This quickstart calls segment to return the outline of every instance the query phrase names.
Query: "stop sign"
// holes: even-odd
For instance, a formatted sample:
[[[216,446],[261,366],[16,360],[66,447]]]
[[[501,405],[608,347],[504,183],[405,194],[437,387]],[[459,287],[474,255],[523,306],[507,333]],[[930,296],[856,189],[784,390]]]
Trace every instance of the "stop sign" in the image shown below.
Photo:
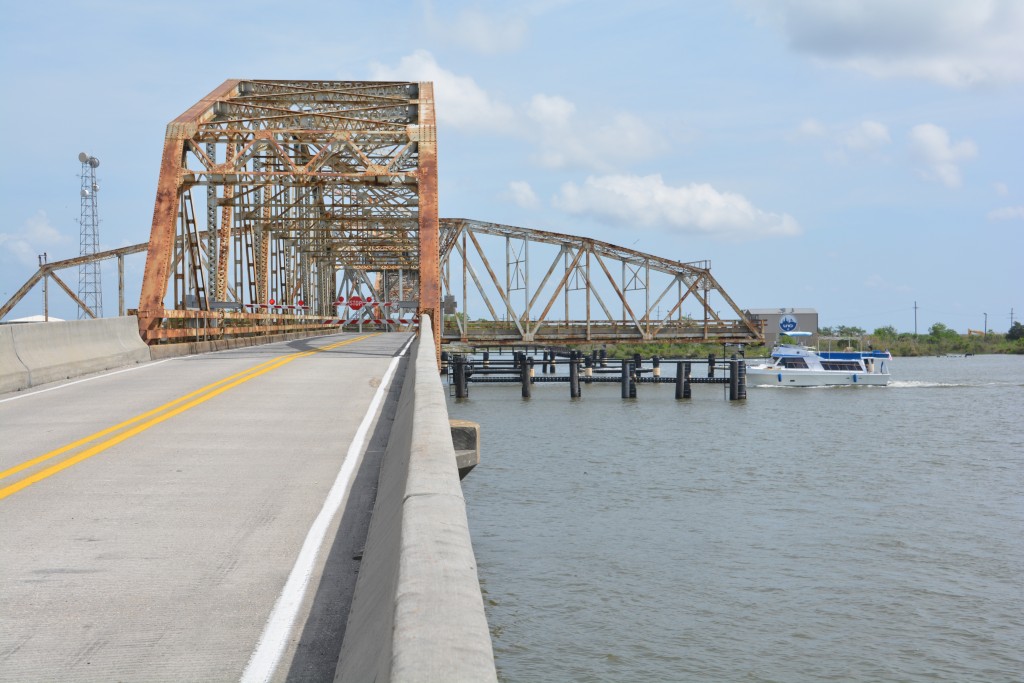
[[[363,300],[359,295],[354,295],[349,298],[348,307],[353,310],[358,310],[363,307],[365,302]]]

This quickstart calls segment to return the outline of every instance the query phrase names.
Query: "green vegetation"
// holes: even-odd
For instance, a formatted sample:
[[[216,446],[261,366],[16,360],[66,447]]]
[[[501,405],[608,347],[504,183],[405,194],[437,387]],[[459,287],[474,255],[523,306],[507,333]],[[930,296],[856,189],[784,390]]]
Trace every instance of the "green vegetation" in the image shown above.
[[[1020,323],[1016,323],[1007,334],[990,333],[986,335],[963,335],[941,323],[936,323],[929,328],[928,334],[915,336],[911,333],[898,333],[891,327],[877,328],[873,334],[865,336],[865,343],[871,343],[877,348],[886,348],[892,352],[894,356],[920,356],[956,354],[1024,354],[1024,329],[1020,329]]]
[[[865,350],[870,345],[877,349],[887,349],[895,356],[932,356],[952,354],[1024,354],[1024,325],[1016,321],[1007,334],[990,333],[986,335],[963,335],[941,323],[934,323],[926,334],[899,333],[894,326],[879,327],[870,334],[858,327],[840,326],[819,329],[819,335],[862,338]],[[663,358],[703,358],[712,353],[721,358],[728,357],[737,352],[736,347],[726,347],[721,344],[676,344],[665,342],[648,342],[627,344],[609,344],[605,347],[610,358],[628,358],[639,352],[644,359],[656,356]],[[770,352],[770,348],[765,346],[748,346],[743,349],[747,358],[766,357]],[[593,348],[601,349],[601,344],[582,347],[586,352]],[[782,341],[795,341],[784,337]]]

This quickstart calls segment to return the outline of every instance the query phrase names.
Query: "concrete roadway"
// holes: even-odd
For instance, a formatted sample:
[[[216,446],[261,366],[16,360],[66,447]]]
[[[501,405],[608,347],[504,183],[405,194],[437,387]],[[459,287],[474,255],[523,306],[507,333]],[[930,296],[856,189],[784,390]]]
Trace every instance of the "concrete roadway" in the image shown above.
[[[383,451],[406,364],[399,361],[378,416],[369,427],[366,451],[350,494],[334,482],[391,362],[411,336],[396,333],[371,336],[346,334],[167,360],[27,393],[0,395],[0,681],[210,681],[247,680],[331,680],[336,662]],[[302,593],[303,571],[292,572],[305,542],[316,558],[307,590]],[[332,488],[342,494],[339,514],[321,512]],[[310,529],[326,519],[323,543]],[[298,605],[294,622],[288,618],[288,595]],[[113,427],[112,431],[78,446],[75,442]]]

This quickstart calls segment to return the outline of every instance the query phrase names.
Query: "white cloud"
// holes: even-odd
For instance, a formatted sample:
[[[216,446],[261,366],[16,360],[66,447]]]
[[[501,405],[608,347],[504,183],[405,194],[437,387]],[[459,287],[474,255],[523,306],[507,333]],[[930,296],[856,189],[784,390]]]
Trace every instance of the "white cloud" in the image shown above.
[[[659,174],[646,176],[620,175],[591,176],[580,186],[571,182],[564,184],[554,200],[555,206],[569,213],[590,216],[607,223],[627,227],[658,228],[692,234],[701,234],[724,239],[741,240],[775,236],[792,236],[800,234],[801,228],[791,215],[767,212],[755,207],[742,195],[719,191],[707,184],[667,185]]]
[[[951,189],[961,187],[962,181],[959,163],[977,157],[977,148],[974,142],[968,139],[952,144],[947,130],[931,123],[914,126],[910,132],[910,152],[915,161],[921,165],[920,172],[926,179],[939,181]]]
[[[923,79],[952,86],[1018,82],[1024,79],[1024,3],[1016,0],[829,0],[746,0],[746,4],[759,19],[781,31],[793,49],[809,54],[823,62],[857,70],[879,78],[906,77]]]
[[[650,157],[659,150],[658,135],[641,119],[631,114],[621,113],[614,116],[606,124],[576,118],[576,105],[562,97],[539,94],[533,97],[526,108],[526,115],[536,125],[529,127],[540,149],[537,159],[541,165],[550,168],[579,167],[608,172],[623,163]]]
[[[470,77],[457,75],[441,67],[429,51],[418,50],[401,59],[397,67],[392,68],[379,63],[370,64],[371,79],[375,80],[430,81],[434,83],[435,106],[438,123],[461,129],[494,130],[507,130],[516,120],[512,108],[494,99]]]
[[[490,15],[475,7],[464,8],[453,18],[439,18],[435,16],[433,2],[426,5],[426,20],[430,31],[442,41],[456,44],[482,54],[490,55],[514,51],[521,47],[527,34],[528,23],[523,15],[507,12],[502,15]]]
[[[996,193],[1000,196],[1007,196],[1009,193],[1009,189],[1006,183],[1000,182],[996,182],[994,186]]]
[[[560,127],[567,126],[575,111],[575,105],[562,97],[537,94],[531,100],[526,110],[527,116],[543,126]]]
[[[887,127],[883,124],[873,121],[866,120],[842,133],[840,140],[845,147],[856,150],[867,150],[876,149],[891,142]]]
[[[372,78],[378,80],[433,81],[438,123],[458,129],[494,132],[527,139],[537,146],[536,162],[548,168],[578,167],[607,172],[629,162],[650,157],[664,148],[660,136],[638,116],[621,112],[604,121],[578,118],[575,103],[557,95],[535,94],[525,106],[516,109],[493,98],[470,77],[457,75],[441,67],[429,51],[418,50],[403,58],[395,68],[376,63],[370,65]]]
[[[1017,220],[1024,220],[1024,206],[1008,206],[990,211],[987,215],[988,219],[994,221]]]
[[[25,221],[19,230],[14,233],[0,233],[0,257],[11,257],[22,265],[29,266],[38,266],[38,255],[51,248],[66,245],[70,240],[50,225],[46,211],[40,210],[35,214]]]
[[[537,208],[540,204],[539,199],[529,183],[525,181],[511,181],[508,186],[508,195],[514,203],[523,208],[532,209]]]

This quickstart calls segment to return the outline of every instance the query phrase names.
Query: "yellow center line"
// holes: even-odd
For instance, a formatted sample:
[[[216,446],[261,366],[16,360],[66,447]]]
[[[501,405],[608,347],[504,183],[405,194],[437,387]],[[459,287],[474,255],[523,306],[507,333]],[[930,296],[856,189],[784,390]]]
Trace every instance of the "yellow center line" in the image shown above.
[[[0,480],[36,465],[47,460],[119,430],[127,426],[145,419],[231,380],[259,369],[264,366],[277,362],[281,358],[274,358],[235,374],[217,381],[140,415],[100,431],[13,467],[0,472]]]
[[[199,405],[228,390],[300,358],[364,340],[374,335],[366,335],[304,352],[296,352],[286,357],[263,362],[247,370],[220,380],[140,415],[28,461],[8,470],[0,472],[1,479],[67,452],[132,424],[151,418],[135,427],[119,434],[0,490],[0,500],[93,456],[179,414]],[[166,410],[184,401],[189,401],[172,410]]]

